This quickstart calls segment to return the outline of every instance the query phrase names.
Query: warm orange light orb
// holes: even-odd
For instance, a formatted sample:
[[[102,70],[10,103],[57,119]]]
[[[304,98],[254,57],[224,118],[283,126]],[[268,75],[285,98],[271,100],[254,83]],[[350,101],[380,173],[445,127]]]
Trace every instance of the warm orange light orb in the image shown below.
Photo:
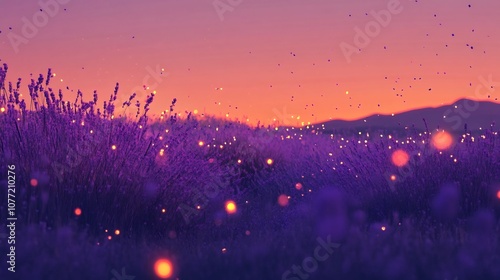
[[[82,214],[82,210],[80,208],[76,208],[74,211],[74,213],[76,216],[80,216]]]
[[[120,235],[120,230],[116,229],[118,230],[115,230],[115,235]]]
[[[268,165],[272,165],[273,163],[273,159],[267,159],[267,161],[266,161]]]
[[[38,184],[38,180],[36,179],[32,179],[30,180],[30,184],[32,187],[36,187]]]
[[[116,145],[112,145],[111,148],[112,150],[116,150],[117,149]]]
[[[497,193],[497,198],[500,199],[500,189]]]
[[[198,144],[200,147],[204,146],[204,142],[203,141],[199,141]]]
[[[237,209],[237,207],[234,201],[227,201],[225,205],[226,211],[228,214],[232,214],[236,213]]]
[[[169,260],[165,259],[158,259],[155,263],[154,265],[154,269],[155,273],[158,277],[162,279],[166,279],[172,276],[173,272],[173,268],[172,264]]]
[[[289,202],[288,196],[283,194],[278,197],[278,204],[283,207],[287,206]]]
[[[0,110],[1,113],[3,113],[7,110],[3,107],[1,107]]]
[[[396,176],[395,175],[391,175],[390,177],[391,181],[395,181],[396,180]]]
[[[398,149],[392,153],[391,160],[393,164],[399,167],[405,166],[408,163],[409,159],[409,155],[404,150]]]
[[[447,132],[443,131],[441,131],[432,136],[432,144],[436,149],[441,150],[445,150],[449,148],[450,148],[453,143],[453,139],[451,135]]]

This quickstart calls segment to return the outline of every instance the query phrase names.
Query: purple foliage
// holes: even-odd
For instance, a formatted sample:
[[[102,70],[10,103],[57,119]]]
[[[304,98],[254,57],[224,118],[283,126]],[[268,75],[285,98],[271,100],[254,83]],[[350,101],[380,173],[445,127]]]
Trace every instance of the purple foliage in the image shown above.
[[[500,137],[497,131],[487,131],[484,136],[476,138],[464,133],[449,150],[439,152],[429,145],[430,134],[410,132],[402,138],[376,134],[363,134],[351,137],[323,134],[319,128],[252,128],[237,122],[230,122],[207,117],[180,119],[174,110],[177,100],[173,98],[168,115],[152,118],[147,115],[154,96],[152,92],[143,103],[136,99],[136,116],[125,116],[135,97],[134,92],[124,104],[114,104],[119,90],[118,82],[110,98],[98,108],[98,93],[94,92],[89,102],[80,90],[73,102],[62,98],[71,94],[59,90],[57,95],[50,87],[51,71],[30,82],[25,95],[19,79],[15,88],[5,82],[8,68],[5,64],[0,70],[0,131],[1,195],[6,198],[6,165],[15,164],[18,172],[16,197],[19,229],[19,266],[30,267],[19,274],[24,279],[61,279],[71,273],[74,279],[112,279],[111,271],[124,267],[139,279],[153,279],[152,265],[157,257],[168,255],[176,262],[176,276],[184,279],[278,279],[295,263],[299,263],[313,251],[318,237],[330,237],[342,245],[310,275],[314,279],[468,279],[500,279],[500,198]],[[404,169],[391,165],[391,154],[396,148],[419,154]],[[230,199],[239,206],[235,216],[224,212],[224,202]],[[276,200],[282,193],[290,197],[287,206],[280,206]],[[0,209],[2,223],[6,219],[6,205],[2,202]],[[396,174],[398,179],[392,183],[386,174]],[[82,210],[81,215],[74,215],[76,207]]]

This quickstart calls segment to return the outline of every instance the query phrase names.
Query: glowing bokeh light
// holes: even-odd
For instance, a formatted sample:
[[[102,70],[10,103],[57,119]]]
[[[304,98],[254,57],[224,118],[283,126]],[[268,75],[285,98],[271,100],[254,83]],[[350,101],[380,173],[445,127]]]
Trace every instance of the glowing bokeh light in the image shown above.
[[[289,202],[288,196],[283,194],[278,197],[278,204],[283,207],[287,206]]]
[[[116,150],[117,149],[116,145],[112,145],[111,148],[112,150]]]
[[[453,139],[451,135],[447,132],[443,131],[441,131],[432,136],[432,144],[436,149],[441,150],[445,150],[449,148],[450,148],[453,143]]]
[[[38,186],[38,180],[33,178],[33,179],[30,180],[30,184],[33,188],[34,187]]]
[[[74,213],[76,216],[80,216],[82,214],[82,210],[79,208],[75,208]]]
[[[173,266],[171,262],[167,259],[165,259],[161,258],[156,261],[154,265],[154,269],[155,273],[158,277],[162,279],[166,279],[172,276],[173,272]]]
[[[236,203],[235,202],[230,200],[231,201],[227,201],[225,205],[226,212],[229,214],[233,214],[236,213],[237,209]]]
[[[1,113],[4,113],[6,111],[5,107],[1,107],[0,110]]]
[[[390,177],[391,181],[395,181],[396,180],[396,176],[395,175],[391,175]]]
[[[497,198],[500,199],[500,189],[497,193]]]
[[[398,167],[400,167],[404,166],[408,163],[409,159],[409,155],[404,150],[398,149],[392,153],[391,160],[394,165]]]
[[[266,163],[269,165],[272,165],[274,163],[273,159],[269,159],[271,158],[267,159]]]
[[[296,183],[295,187],[297,190],[301,190],[303,186],[301,183]]]
[[[114,235],[120,235],[121,231],[120,233],[120,230],[116,229],[114,233],[116,234]]]

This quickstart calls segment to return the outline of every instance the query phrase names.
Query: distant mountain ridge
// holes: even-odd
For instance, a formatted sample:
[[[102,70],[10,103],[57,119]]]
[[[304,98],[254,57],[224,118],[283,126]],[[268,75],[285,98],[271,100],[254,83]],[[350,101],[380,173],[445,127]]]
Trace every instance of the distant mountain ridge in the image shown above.
[[[412,110],[392,115],[384,115],[378,114],[352,121],[340,120],[333,120],[313,125],[316,127],[324,125],[325,132],[367,131],[382,130],[389,130],[400,131],[407,130],[426,131],[426,123],[428,129],[431,130],[438,128],[457,134],[462,134],[465,130],[465,124],[467,124],[467,130],[473,132],[480,131],[480,128],[484,129],[490,129],[493,123],[498,124],[500,120],[500,104],[487,101],[479,101],[467,99],[461,99],[451,104],[433,108],[424,108]],[[494,126],[494,130],[498,130],[498,126]]]

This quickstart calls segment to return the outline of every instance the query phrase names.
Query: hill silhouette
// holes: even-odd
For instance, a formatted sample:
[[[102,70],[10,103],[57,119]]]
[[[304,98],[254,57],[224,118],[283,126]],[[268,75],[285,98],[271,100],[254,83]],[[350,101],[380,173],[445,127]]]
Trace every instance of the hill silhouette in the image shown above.
[[[352,133],[376,131],[382,130],[396,133],[410,130],[414,131],[423,132],[427,130],[442,129],[455,134],[461,134],[467,131],[475,134],[486,129],[491,129],[494,124],[500,122],[500,104],[487,101],[478,101],[467,99],[461,99],[451,104],[437,107],[431,107],[412,110],[392,115],[386,115],[378,114],[351,121],[341,120],[335,120],[319,123],[314,125],[315,127],[324,126],[324,132],[335,133],[341,132],[345,133],[354,132]]]

